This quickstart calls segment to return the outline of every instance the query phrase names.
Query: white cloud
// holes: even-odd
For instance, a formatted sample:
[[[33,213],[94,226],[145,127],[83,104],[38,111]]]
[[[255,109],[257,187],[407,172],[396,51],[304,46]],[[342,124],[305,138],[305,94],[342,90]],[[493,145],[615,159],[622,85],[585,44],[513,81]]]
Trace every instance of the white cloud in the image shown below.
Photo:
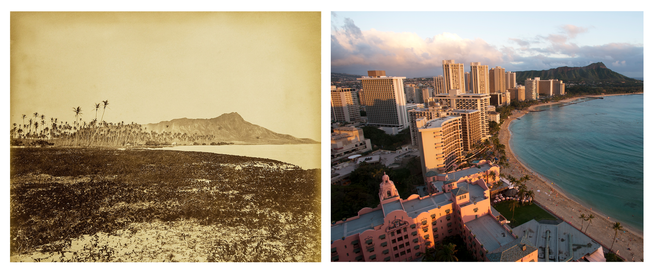
[[[344,26],[332,30],[332,68],[352,66],[361,67],[360,74],[370,69],[387,69],[387,74],[403,76],[402,71],[414,71],[423,70],[425,76],[441,74],[442,60],[449,59],[454,59],[459,63],[481,62],[487,64],[503,62],[502,54],[498,49],[481,39],[470,40],[462,38],[456,34],[450,33],[442,33],[429,38],[421,38],[416,33],[406,32],[399,33],[378,31],[374,29],[361,31],[350,18],[346,18]]]

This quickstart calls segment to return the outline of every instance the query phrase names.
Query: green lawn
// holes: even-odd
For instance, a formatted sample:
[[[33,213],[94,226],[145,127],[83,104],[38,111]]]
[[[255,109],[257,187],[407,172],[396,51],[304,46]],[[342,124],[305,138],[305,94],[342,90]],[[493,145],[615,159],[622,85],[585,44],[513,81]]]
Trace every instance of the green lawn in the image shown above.
[[[492,206],[512,223],[508,224],[512,227],[518,226],[533,219],[538,220],[558,220],[556,218],[538,206],[533,204],[522,206],[518,205],[513,213],[510,209],[510,201],[505,201]]]

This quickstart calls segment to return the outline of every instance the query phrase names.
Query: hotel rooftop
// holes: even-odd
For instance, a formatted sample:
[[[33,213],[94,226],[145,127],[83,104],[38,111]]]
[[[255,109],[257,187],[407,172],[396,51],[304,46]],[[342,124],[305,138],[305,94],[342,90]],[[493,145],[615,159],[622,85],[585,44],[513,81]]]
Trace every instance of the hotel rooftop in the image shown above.
[[[489,252],[491,252],[515,240],[515,238],[503,227],[498,222],[493,216],[486,215],[466,223],[467,226],[476,237],[484,246]]]
[[[526,239],[539,248],[538,259],[539,262],[561,262],[576,261],[582,259],[583,257],[593,255],[602,246],[586,235],[566,222],[562,222],[557,224],[539,223],[533,219],[513,229],[514,233],[519,236],[526,235]],[[547,248],[550,254],[544,254]]]

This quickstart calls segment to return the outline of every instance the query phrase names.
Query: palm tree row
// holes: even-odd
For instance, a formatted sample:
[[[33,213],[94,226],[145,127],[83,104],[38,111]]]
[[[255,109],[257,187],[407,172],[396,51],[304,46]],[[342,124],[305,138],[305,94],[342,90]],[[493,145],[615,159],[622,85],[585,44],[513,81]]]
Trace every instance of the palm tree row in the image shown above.
[[[105,100],[101,103],[96,103],[94,108],[96,112],[95,118],[89,122],[84,121],[82,117],[83,113],[81,106],[73,107],[74,120],[72,124],[60,121],[56,118],[50,118],[50,124],[48,125],[44,114],[40,115],[40,123],[38,120],[39,114],[35,112],[34,119],[29,118],[29,124],[25,124],[25,119],[28,115],[22,114],[23,124],[21,125],[14,123],[11,132],[11,138],[18,139],[50,140],[61,146],[114,146],[143,145],[149,142],[152,143],[163,144],[175,142],[184,143],[204,142],[214,140],[215,135],[199,135],[196,133],[190,135],[186,133],[174,133],[169,131],[159,132],[151,131],[147,132],[143,126],[135,123],[127,124],[123,122],[117,123],[110,123],[103,121],[106,109],[109,104],[109,100]],[[97,120],[97,115],[101,105],[103,106],[103,112],[100,121]]]

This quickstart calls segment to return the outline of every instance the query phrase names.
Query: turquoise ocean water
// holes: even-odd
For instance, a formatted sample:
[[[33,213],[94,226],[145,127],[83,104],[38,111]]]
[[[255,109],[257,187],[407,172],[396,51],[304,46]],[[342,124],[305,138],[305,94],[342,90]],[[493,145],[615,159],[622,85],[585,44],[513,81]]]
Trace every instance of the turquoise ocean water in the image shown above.
[[[535,110],[544,110],[530,113],[511,123],[510,128],[512,135],[510,142],[511,149],[520,161],[530,168],[557,185],[569,196],[594,210],[630,226],[643,231],[643,100],[643,95],[627,95],[625,96],[609,96],[602,99],[578,100],[566,105],[541,106]]]

